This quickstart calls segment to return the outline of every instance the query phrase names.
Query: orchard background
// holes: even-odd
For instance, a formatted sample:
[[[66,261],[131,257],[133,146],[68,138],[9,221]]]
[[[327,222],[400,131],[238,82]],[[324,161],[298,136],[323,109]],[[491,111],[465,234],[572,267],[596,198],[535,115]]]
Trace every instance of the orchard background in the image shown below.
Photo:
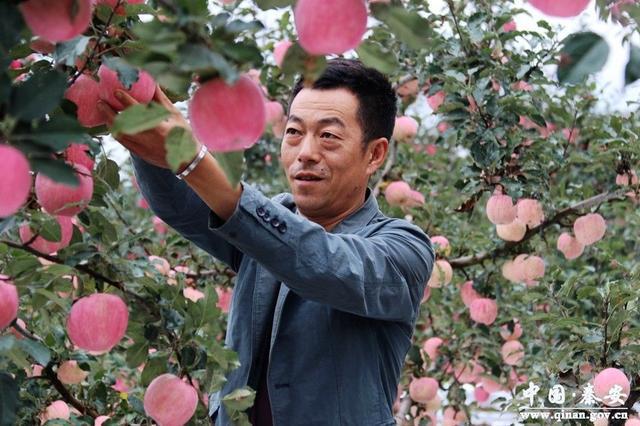
[[[485,409],[515,413],[525,403],[517,398],[530,381],[540,386],[542,399],[556,383],[579,395],[589,382],[604,402],[612,386],[621,386],[628,409],[640,398],[640,333],[638,307],[640,291],[639,198],[640,122],[635,98],[620,111],[602,107],[600,73],[613,46],[585,27],[566,37],[557,33],[585,13],[596,14],[623,35],[621,49],[628,53],[612,67],[630,86],[640,77],[639,6],[636,0],[475,1],[448,1],[274,0],[207,2],[203,0],[68,0],[7,0],[0,2],[0,344],[0,425],[66,424],[207,424],[207,395],[219,388],[238,358],[222,343],[235,274],[178,235],[152,214],[136,187],[130,163],[116,163],[105,148],[110,132],[125,134],[147,130],[168,117],[165,108],[152,100],[155,81],[198,122],[198,135],[224,165],[229,177],[257,184],[268,196],[287,190],[278,162],[283,113],[295,75],[315,76],[334,53],[357,58],[389,75],[399,93],[399,116],[387,164],[370,182],[386,214],[405,218],[425,230],[437,246],[437,266],[427,289],[394,409],[400,424],[480,424],[477,414]],[[107,128],[95,105],[120,83],[142,103],[120,113],[112,128]],[[190,133],[176,130],[167,139],[167,156],[172,168],[196,155]],[[244,387],[222,400],[239,425],[248,423],[244,411],[253,403],[254,391]],[[201,90],[215,106],[211,112],[189,101]],[[260,129],[223,125],[230,119],[247,119]],[[248,90],[220,97],[240,81]],[[531,23],[525,31],[516,24],[524,16]],[[171,398],[172,404],[158,404],[161,397]]]

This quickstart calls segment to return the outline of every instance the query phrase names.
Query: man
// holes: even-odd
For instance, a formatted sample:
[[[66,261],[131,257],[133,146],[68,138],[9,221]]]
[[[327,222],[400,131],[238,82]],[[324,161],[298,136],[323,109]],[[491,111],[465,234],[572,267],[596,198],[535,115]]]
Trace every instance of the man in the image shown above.
[[[178,180],[165,163],[163,141],[172,125],[188,125],[158,88],[155,99],[174,113],[172,120],[149,132],[119,139],[132,153],[139,186],[154,212],[183,235],[237,272],[225,343],[238,353],[241,366],[229,374],[222,390],[211,397],[209,410],[215,425],[232,424],[220,398],[238,387],[248,385],[257,390],[256,402],[250,414],[253,424],[282,426],[295,425],[394,425],[392,406],[425,286],[433,267],[434,253],[428,238],[420,229],[405,220],[384,217],[367,185],[369,177],[384,163],[394,125],[397,99],[386,77],[355,60],[332,60],[320,78],[308,89],[299,80],[292,94],[281,150],[281,162],[292,193],[281,194],[269,199],[245,181],[233,188],[212,155],[207,154],[183,180]],[[136,102],[124,93],[119,93],[127,105]],[[102,106],[111,121],[116,113]]]

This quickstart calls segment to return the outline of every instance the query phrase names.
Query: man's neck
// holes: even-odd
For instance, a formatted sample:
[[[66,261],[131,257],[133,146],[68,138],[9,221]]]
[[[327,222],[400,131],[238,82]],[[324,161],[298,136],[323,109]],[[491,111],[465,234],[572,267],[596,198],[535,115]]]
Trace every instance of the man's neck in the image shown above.
[[[366,194],[366,190],[359,202],[349,209],[335,216],[329,218],[321,217],[308,216],[298,209],[297,213],[313,222],[318,224],[324,227],[326,231],[330,231],[338,225],[346,218],[361,208],[364,204],[366,200],[365,196]]]

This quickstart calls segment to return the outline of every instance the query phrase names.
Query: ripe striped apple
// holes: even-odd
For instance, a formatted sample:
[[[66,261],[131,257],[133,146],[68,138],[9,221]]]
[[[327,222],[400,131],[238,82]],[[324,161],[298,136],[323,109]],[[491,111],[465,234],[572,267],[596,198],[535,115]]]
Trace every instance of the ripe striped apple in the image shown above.
[[[266,109],[262,92],[258,85],[247,76],[242,76],[232,85],[228,85],[220,78],[208,81],[198,88],[191,99],[189,106],[189,114],[194,134],[197,139],[211,150],[217,152],[239,151],[250,147],[257,142],[265,129],[266,121]]]
[[[88,27],[91,20],[93,7],[93,0],[27,0],[18,5],[28,27],[30,28],[33,34],[53,43],[69,40],[83,33]]]
[[[0,217],[7,217],[16,213],[27,201],[31,187],[32,180],[29,163],[27,159],[21,151],[11,146],[4,144],[0,144],[0,156],[3,166],[0,170],[0,201]]]

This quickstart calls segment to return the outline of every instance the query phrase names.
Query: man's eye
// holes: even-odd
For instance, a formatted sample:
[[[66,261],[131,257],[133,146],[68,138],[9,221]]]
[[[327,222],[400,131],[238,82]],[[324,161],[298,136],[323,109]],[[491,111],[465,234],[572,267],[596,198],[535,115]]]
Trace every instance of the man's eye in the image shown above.
[[[287,128],[286,130],[286,134],[296,134],[300,132],[297,129],[293,128]]]
[[[324,138],[335,138],[336,136],[330,133],[326,132],[322,133],[321,137]]]

